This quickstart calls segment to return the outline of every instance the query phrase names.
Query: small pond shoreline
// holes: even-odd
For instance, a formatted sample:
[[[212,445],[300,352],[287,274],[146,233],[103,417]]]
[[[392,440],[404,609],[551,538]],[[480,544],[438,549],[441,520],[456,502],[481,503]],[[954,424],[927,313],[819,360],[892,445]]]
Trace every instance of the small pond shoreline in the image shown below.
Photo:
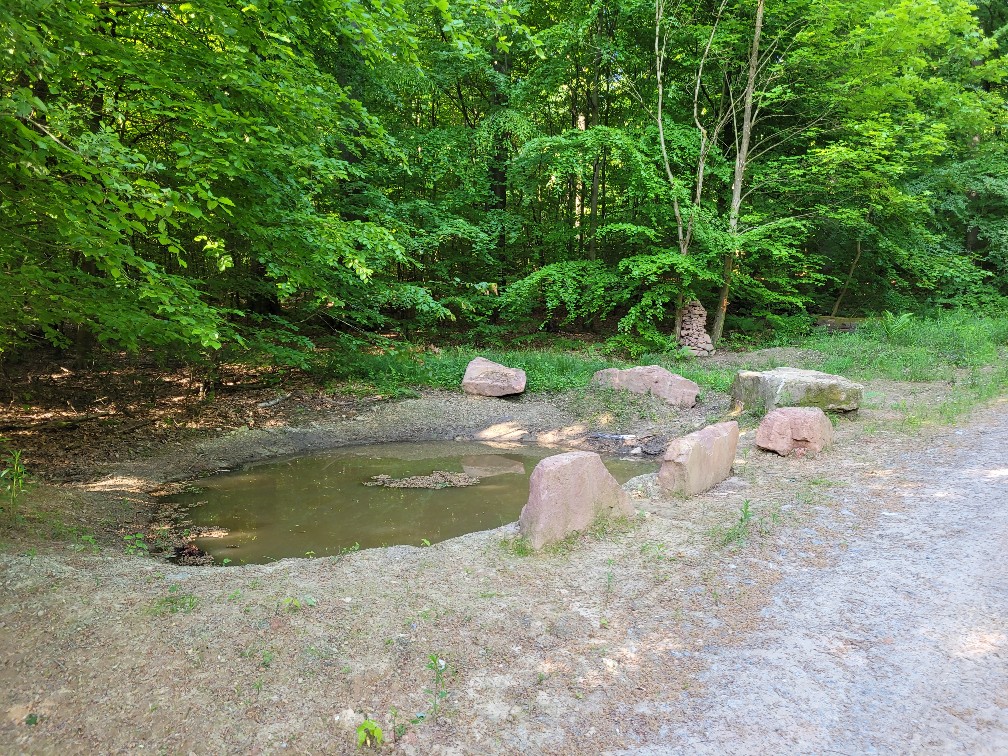
[[[895,494],[906,454],[925,454],[933,442],[955,443],[955,428],[899,433],[900,413],[889,408],[901,397],[934,402],[935,387],[875,384],[869,406],[837,421],[835,446],[816,458],[782,459],[753,448],[753,423],[746,419],[733,477],[689,501],[657,498],[645,475],[627,484],[640,516],[620,527],[598,529],[548,552],[528,555],[517,549],[513,524],[421,547],[401,546],[222,569],[176,565],[124,551],[122,534],[146,528],[166,486],[245,464],[368,441],[474,438],[487,431],[497,440],[550,442],[560,452],[599,434],[640,437],[684,433],[725,415],[728,399],[711,392],[694,411],[674,413],[648,402],[619,407],[611,395],[578,392],[510,401],[473,399],[449,392],[425,392],[420,398],[370,405],[351,418],[316,416],[301,426],[240,430],[168,446],[142,458],[124,459],[83,484],[37,485],[26,505],[78,515],[76,528],[55,541],[22,534],[0,551],[0,583],[8,598],[0,610],[0,743],[14,750],[71,753],[153,750],[255,752],[353,753],[355,727],[370,716],[390,734],[405,726],[391,747],[397,752],[599,752],[659,738],[671,719],[688,717],[703,700],[702,676],[711,649],[730,648],[762,624],[761,613],[781,575],[826,567],[845,554],[852,537],[874,523],[880,510],[901,507]],[[443,706],[432,713],[430,657],[445,661]],[[84,532],[111,534],[97,543],[81,539]]]

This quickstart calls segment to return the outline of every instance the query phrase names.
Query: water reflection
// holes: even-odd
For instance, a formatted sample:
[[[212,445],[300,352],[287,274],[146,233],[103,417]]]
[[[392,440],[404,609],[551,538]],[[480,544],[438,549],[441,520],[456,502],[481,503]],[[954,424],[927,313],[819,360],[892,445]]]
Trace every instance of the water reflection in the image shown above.
[[[193,505],[188,515],[195,526],[212,526],[229,530],[228,536],[196,541],[220,563],[227,558],[233,563],[259,563],[290,556],[337,554],[346,549],[440,541],[470,532],[493,528],[516,520],[528,497],[528,478],[538,461],[558,451],[535,447],[508,447],[452,442],[435,442],[349,447],[319,454],[259,465],[245,471],[220,475],[200,481],[199,489],[171,497],[171,501]],[[462,472],[482,479],[478,485],[463,488],[409,489],[364,486],[363,482],[382,474],[397,478],[429,474],[435,470]],[[609,459],[605,464],[620,482],[658,468],[656,462]]]

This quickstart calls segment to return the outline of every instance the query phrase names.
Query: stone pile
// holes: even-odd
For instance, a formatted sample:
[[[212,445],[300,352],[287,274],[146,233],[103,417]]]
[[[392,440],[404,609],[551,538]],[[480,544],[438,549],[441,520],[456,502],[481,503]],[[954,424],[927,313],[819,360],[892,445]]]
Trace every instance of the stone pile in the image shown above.
[[[682,318],[678,341],[680,345],[686,347],[696,356],[708,356],[714,353],[714,346],[706,330],[707,311],[698,300],[693,300],[683,305]]]

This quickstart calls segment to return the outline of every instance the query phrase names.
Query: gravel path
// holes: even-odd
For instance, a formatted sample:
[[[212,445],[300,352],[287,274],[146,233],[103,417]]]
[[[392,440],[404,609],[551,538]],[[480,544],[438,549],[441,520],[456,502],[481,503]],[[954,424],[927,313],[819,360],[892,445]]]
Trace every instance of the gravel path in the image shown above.
[[[847,535],[849,548],[827,569],[796,568],[776,585],[759,630],[737,647],[707,649],[708,670],[701,678],[707,694],[672,712],[657,741],[627,753],[1008,753],[1008,412],[1003,405],[965,429],[947,433],[933,450],[908,455],[891,474],[891,488],[874,527]]]

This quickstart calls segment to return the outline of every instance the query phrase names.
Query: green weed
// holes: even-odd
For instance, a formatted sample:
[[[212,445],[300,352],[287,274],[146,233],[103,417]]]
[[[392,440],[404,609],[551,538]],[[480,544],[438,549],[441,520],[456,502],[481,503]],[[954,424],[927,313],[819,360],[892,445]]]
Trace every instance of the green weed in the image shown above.
[[[312,595],[305,595],[300,597],[288,596],[282,599],[280,602],[279,608],[290,613],[296,613],[307,607],[313,607],[317,605],[317,601]]]
[[[527,557],[532,555],[536,552],[528,539],[522,536],[515,536],[502,539],[500,543],[501,550],[507,555],[519,557]]]
[[[94,535],[90,534],[83,534],[78,537],[78,542],[73,545],[73,549],[78,552],[85,552],[93,554],[97,553],[101,550],[97,543]]]
[[[445,675],[447,667],[447,662],[436,654],[430,654],[426,667],[433,674],[432,687],[425,691],[431,698],[431,706],[429,711],[432,718],[436,720],[440,711],[441,703],[448,695]]]
[[[169,594],[155,601],[150,608],[150,613],[156,616],[160,616],[173,615],[179,613],[189,614],[195,609],[199,602],[199,598],[192,594],[179,594],[179,585],[172,585],[169,589]]]
[[[0,479],[3,483],[7,501],[6,508],[8,516],[13,520],[17,518],[17,505],[18,499],[24,491],[27,479],[27,472],[22,460],[22,451],[8,447],[6,447],[3,462],[3,467],[0,471]]]
[[[376,749],[381,746],[384,740],[383,732],[380,726],[373,719],[367,718],[356,728],[357,744],[358,749],[366,747]]]
[[[146,556],[149,554],[149,547],[144,538],[143,534],[137,533],[124,535],[126,554]]]
[[[741,505],[739,519],[731,527],[720,529],[714,529],[713,535],[720,546],[725,547],[732,545],[740,546],[745,543],[749,535],[750,527],[750,522],[752,518],[751,502],[747,500]]]

